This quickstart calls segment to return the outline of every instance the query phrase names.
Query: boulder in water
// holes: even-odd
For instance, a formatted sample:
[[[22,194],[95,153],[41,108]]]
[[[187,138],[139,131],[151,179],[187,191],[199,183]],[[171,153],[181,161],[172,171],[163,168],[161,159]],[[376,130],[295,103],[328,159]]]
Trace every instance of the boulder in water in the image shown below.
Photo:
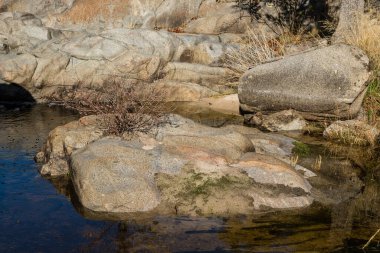
[[[368,68],[369,60],[363,51],[357,48],[342,44],[338,44],[304,52],[260,65],[248,70],[241,78],[239,86],[239,98],[243,112],[273,112],[291,109],[298,111],[307,119],[336,118],[351,118],[358,114],[366,91],[366,83],[370,75]]]

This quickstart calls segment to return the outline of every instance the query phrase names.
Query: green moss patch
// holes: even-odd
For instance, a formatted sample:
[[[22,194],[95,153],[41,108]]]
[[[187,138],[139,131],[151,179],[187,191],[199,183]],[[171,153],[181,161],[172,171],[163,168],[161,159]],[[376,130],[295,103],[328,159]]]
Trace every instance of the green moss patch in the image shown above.
[[[305,157],[309,155],[310,155],[311,151],[309,146],[308,145],[298,141],[294,141],[296,142],[293,142],[294,147],[292,151],[295,154],[301,157]]]

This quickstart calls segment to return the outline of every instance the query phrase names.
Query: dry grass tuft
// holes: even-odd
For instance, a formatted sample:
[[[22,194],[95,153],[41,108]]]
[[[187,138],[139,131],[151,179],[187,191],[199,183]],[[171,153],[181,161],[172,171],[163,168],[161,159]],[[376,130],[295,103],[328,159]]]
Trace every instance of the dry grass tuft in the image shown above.
[[[321,170],[322,162],[322,156],[320,155],[319,154],[315,161],[313,165],[312,166],[313,169],[317,171],[320,171]]]
[[[380,78],[378,77],[377,77],[368,85],[368,89],[365,100],[364,101],[364,107],[367,113],[369,123],[373,125],[379,124],[380,112]],[[377,127],[380,127],[380,125],[377,125]]]
[[[335,140],[341,143],[349,145],[362,146],[373,146],[377,144],[377,139],[379,133],[377,129],[369,125],[364,122],[353,120],[355,121],[337,121],[330,126],[325,130],[323,134],[326,138],[331,140]]]
[[[168,110],[167,106],[162,102],[166,94],[152,86],[146,86],[143,90],[138,86],[130,86],[126,87],[118,83],[111,83],[102,88],[97,90],[78,88],[66,91],[58,97],[52,97],[45,98],[49,101],[77,111],[82,115],[99,115],[103,119],[101,123],[104,127],[107,134],[116,135],[121,135],[125,132],[147,132],[164,121]]]
[[[372,69],[374,73],[371,81],[368,87],[368,91],[364,103],[364,107],[367,111],[369,123],[377,125],[380,114],[380,14],[378,10],[372,8],[369,12],[359,16],[355,27],[352,28],[351,32],[346,34],[345,39],[346,43],[356,46],[364,50],[370,59]]]
[[[246,42],[240,46],[229,51],[226,56],[225,62],[225,66],[233,70],[239,75],[243,74],[244,72],[253,67],[262,63],[283,55],[284,55],[284,46],[279,39],[275,38],[269,38],[266,33],[262,30],[258,31],[249,30],[247,34]]]
[[[99,1],[89,0],[77,0],[71,9],[61,15],[60,18],[61,21],[66,21],[74,23],[89,23],[98,19],[108,20],[117,18],[121,18],[127,11],[127,4],[130,0],[103,0]]]
[[[299,156],[297,155],[293,155],[292,157],[291,155],[290,161],[290,165],[294,168],[296,167],[299,159]]]
[[[227,53],[224,61],[225,66],[233,70],[238,78],[249,69],[261,64],[282,56],[300,51],[306,50],[312,47],[319,45],[320,39],[319,35],[315,31],[308,33],[302,31],[296,34],[288,32],[284,32],[276,37],[268,37],[267,33],[263,30],[255,31],[249,29],[244,43],[238,47],[231,49]]]
[[[377,71],[380,71],[380,13],[376,11],[370,11],[370,12],[359,16],[358,21],[356,27],[353,27],[351,32],[347,33],[345,38],[344,38],[347,43],[358,47],[365,51],[371,60],[372,68]]]

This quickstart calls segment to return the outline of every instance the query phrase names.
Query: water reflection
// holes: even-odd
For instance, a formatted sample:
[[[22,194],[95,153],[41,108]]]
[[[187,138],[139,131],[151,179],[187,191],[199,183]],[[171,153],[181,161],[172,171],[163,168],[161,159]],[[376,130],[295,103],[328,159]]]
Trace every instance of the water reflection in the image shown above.
[[[4,149],[20,151],[33,152],[42,146],[49,132],[55,127],[69,122],[78,118],[78,116],[73,113],[58,107],[50,107],[43,105],[27,105],[0,105],[0,138],[1,148]]]

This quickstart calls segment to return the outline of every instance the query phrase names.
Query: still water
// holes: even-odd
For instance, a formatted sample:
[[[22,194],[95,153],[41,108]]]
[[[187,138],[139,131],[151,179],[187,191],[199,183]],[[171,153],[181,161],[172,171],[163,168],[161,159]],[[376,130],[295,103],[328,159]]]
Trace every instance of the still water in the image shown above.
[[[361,248],[379,227],[379,193],[378,182],[371,181],[356,198],[334,205],[323,205],[316,203],[311,207],[303,210],[261,213],[250,216],[192,218],[194,217],[154,217],[146,218],[138,217],[120,221],[107,221],[99,217],[89,216],[77,202],[69,181],[64,179],[51,181],[40,176],[33,158],[36,152],[40,149],[50,130],[57,126],[78,118],[72,112],[46,106],[0,107],[0,252],[363,252]],[[376,237],[364,252],[380,252],[380,238]],[[369,178],[364,172],[363,178]]]

